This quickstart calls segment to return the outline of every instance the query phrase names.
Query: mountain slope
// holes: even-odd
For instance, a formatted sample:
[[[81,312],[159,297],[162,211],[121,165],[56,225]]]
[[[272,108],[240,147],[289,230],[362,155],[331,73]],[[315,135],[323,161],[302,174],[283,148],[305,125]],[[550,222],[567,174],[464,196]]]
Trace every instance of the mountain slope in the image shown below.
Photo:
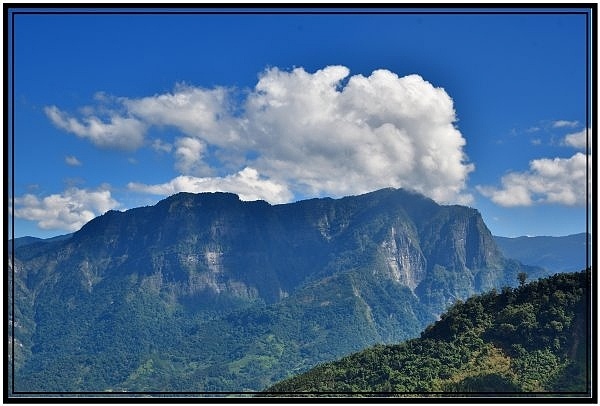
[[[527,267],[502,256],[477,210],[459,206],[441,206],[423,196],[402,190],[386,189],[371,193],[339,199],[314,199],[274,207],[263,201],[243,202],[235,195],[226,193],[176,194],[154,205],[121,212],[111,211],[95,219],[67,238],[15,247],[14,267],[15,289],[14,337],[21,345],[15,355],[15,385],[20,391],[93,391],[116,390],[157,391],[222,391],[259,390],[288,375],[375,344],[397,342],[414,336],[456,300],[493,288],[516,284],[518,272],[526,272],[533,279],[544,275],[541,268]]]
[[[505,288],[501,294],[494,291],[454,305],[434,324],[428,327],[418,339],[413,339],[398,345],[376,346],[332,363],[323,364],[305,373],[279,383],[264,391],[274,393],[323,392],[387,392],[391,394],[441,392],[475,392],[492,394],[536,392],[582,396],[590,391],[589,371],[591,361],[587,355],[591,344],[587,323],[589,307],[587,295],[591,286],[590,272],[581,272],[572,274],[559,274],[515,289]]]
[[[535,237],[524,237],[511,238],[494,236],[494,238],[499,248],[506,257],[515,259],[525,264],[542,267],[554,272],[562,272],[575,271],[586,267],[586,255],[591,255],[591,250],[587,246],[586,233],[582,233],[560,237],[539,236]]]

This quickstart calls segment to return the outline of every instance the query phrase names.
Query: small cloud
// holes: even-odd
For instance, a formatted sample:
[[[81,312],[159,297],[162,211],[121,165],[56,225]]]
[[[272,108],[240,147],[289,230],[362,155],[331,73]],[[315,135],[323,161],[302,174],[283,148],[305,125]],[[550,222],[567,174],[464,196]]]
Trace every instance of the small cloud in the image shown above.
[[[146,128],[145,124],[135,118],[123,117],[116,115],[112,115],[107,123],[95,116],[86,116],[80,120],[70,116],[55,106],[49,106],[44,108],[45,113],[55,126],[68,132],[72,133],[81,138],[88,139],[97,146],[103,148],[112,148],[126,150],[135,150],[141,146]]]
[[[134,165],[138,164],[138,160],[137,159],[133,157],[129,157],[128,160],[129,163],[133,165]]]
[[[569,134],[564,137],[562,144],[568,146],[580,149],[584,149],[588,146],[588,141],[591,141],[591,128],[587,128],[589,129],[584,129],[576,133]]]
[[[502,178],[503,189],[499,189],[487,186],[476,186],[476,189],[483,195],[489,198],[495,203],[505,207],[526,206],[530,206],[533,204],[528,188],[518,183],[521,183],[517,177],[508,175]]]
[[[526,130],[524,130],[528,133],[533,133],[537,132],[541,130],[541,128],[537,126],[532,126],[534,127],[531,127]]]
[[[105,92],[103,91],[99,91],[95,93],[93,97],[94,99],[95,100],[99,102],[107,102],[111,100],[113,98]]]
[[[531,142],[532,145],[538,146],[542,144],[542,140],[538,138],[534,138],[536,139],[532,139]]]
[[[82,162],[74,156],[66,156],[65,159],[65,163],[70,166],[81,166],[82,164]]]
[[[176,160],[176,169],[184,174],[195,174],[197,175],[210,173],[210,168],[204,163],[203,158],[207,148],[205,143],[197,138],[185,137],[176,140],[175,144],[176,148],[175,152]]]
[[[528,206],[539,204],[555,204],[571,206],[584,205],[589,198],[586,194],[586,174],[590,167],[585,165],[588,157],[580,152],[569,158],[539,159],[531,161],[529,171],[509,173],[501,178],[502,188],[477,185],[476,189],[483,195],[489,198],[495,203],[505,207]],[[590,186],[587,191],[592,191]]]
[[[80,177],[68,177],[63,180],[63,181],[66,187],[70,189],[71,188],[80,185],[84,185],[86,182],[84,178]]]
[[[555,128],[565,128],[563,127],[573,128],[575,127],[580,123],[577,121],[557,120],[552,123],[552,127]]]
[[[76,231],[93,218],[109,210],[119,206],[119,202],[112,198],[110,190],[104,189],[90,190],[71,187],[62,193],[41,197],[32,194],[28,194],[14,199],[15,208],[14,213],[15,217],[37,222],[38,227],[45,230],[53,230]]]
[[[151,145],[152,148],[156,151],[160,153],[170,153],[173,147],[170,143],[163,142],[162,140],[158,139],[154,139]]]
[[[194,193],[219,191],[235,193],[239,195],[240,199],[249,201],[256,200],[265,200],[274,204],[289,202],[293,196],[286,185],[278,183],[268,179],[261,178],[259,174],[255,169],[247,167],[239,172],[225,177],[206,177],[202,178],[190,176],[179,176],[166,183],[154,185],[149,185],[132,182],[128,184],[128,189],[138,192],[166,196],[181,192],[190,192]]]
[[[222,145],[241,142],[235,128],[234,121],[228,108],[231,90],[223,87],[216,87],[212,89],[206,89],[189,86],[185,84],[178,84],[173,93],[162,94],[138,99],[121,98],[121,102],[131,115],[150,125],[161,126],[172,126],[183,132],[186,136],[191,137],[203,138],[209,144]]]

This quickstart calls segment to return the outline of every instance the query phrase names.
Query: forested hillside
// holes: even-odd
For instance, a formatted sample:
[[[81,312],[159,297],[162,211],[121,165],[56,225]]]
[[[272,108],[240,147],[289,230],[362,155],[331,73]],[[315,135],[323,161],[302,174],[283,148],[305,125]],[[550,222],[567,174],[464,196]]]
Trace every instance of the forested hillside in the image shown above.
[[[275,385],[266,392],[317,392],[350,393],[363,392],[384,394],[471,393],[475,392],[491,395],[505,394],[544,393],[583,396],[590,390],[590,358],[589,303],[590,271],[576,273],[560,274],[514,288],[506,288],[470,298],[465,302],[458,302],[442,315],[440,320],[427,328],[420,337],[397,345],[378,345],[335,362],[323,364],[305,373]]]

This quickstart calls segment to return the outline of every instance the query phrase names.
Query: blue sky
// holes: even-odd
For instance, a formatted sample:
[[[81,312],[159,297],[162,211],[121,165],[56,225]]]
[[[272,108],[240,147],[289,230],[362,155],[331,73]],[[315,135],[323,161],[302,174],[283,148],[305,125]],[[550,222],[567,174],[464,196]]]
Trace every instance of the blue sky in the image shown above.
[[[94,14],[78,8],[79,14],[13,14],[14,66],[14,175],[15,235],[47,237],[70,232],[108,209],[120,210],[152,204],[177,191],[232,191],[246,200],[264,199],[274,204],[321,196],[341,197],[390,186],[414,189],[444,204],[465,204],[479,209],[493,234],[503,236],[572,234],[586,231],[586,133],[591,134],[591,123],[586,115],[587,15],[559,10],[558,14],[497,13],[485,8],[486,14],[432,14],[429,9],[415,14],[168,14]]]

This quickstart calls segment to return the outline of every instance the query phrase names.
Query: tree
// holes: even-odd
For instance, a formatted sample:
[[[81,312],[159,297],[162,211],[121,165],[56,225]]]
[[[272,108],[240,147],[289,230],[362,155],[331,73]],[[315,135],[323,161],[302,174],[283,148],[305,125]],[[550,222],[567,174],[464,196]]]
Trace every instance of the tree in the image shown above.
[[[519,272],[517,276],[518,282],[519,280],[519,286],[521,287],[525,285],[526,281],[528,276],[527,273],[523,272]]]

